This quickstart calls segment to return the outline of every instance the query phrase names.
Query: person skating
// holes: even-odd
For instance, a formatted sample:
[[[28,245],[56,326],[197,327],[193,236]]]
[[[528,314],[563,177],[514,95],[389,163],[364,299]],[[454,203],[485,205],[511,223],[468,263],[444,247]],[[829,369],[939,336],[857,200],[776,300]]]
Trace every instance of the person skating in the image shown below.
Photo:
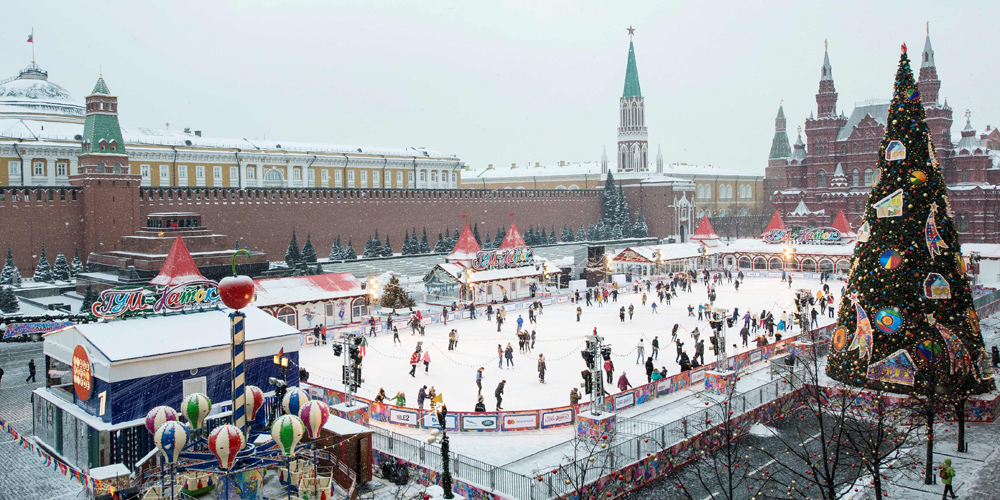
[[[741,328],[740,332],[741,340],[742,338],[743,347],[748,347],[750,333],[748,325],[745,323],[743,327]]]
[[[636,347],[637,351],[637,359],[636,364],[641,364],[645,358],[645,351],[644,342],[641,338]]]
[[[957,498],[952,487],[953,480],[956,475],[955,469],[951,466],[952,462],[950,458],[944,460],[944,464],[940,470],[939,475],[944,485],[944,488],[942,496],[942,500],[946,499],[948,494],[950,493],[952,499]]]
[[[497,401],[496,406],[496,411],[502,410],[502,398],[506,381],[502,380],[498,385],[495,390],[495,396]]]
[[[423,385],[418,391],[417,400],[418,408],[423,410],[424,403],[427,398],[427,386]]]
[[[810,313],[811,317],[811,326],[814,326],[818,328],[818,312],[814,309],[816,308],[812,308]]]
[[[500,310],[498,310],[497,313],[496,317],[497,329],[497,333],[500,333],[503,322],[503,316]]]
[[[652,302],[651,304],[651,308],[652,314],[657,314],[658,310],[657,312],[658,307],[656,302]]]
[[[483,397],[479,394],[477,401],[474,408],[474,412],[485,412],[485,406]]]
[[[585,305],[590,306],[592,306],[592,295],[591,290],[588,289],[585,294]]]
[[[443,307],[442,312],[442,320],[444,325],[447,325],[448,311],[447,307]]]
[[[683,348],[684,343],[678,339],[676,341],[675,339],[676,349],[676,355],[675,362],[680,362],[681,358],[682,360],[682,355],[684,355]]]
[[[623,392],[627,390],[632,387],[632,386],[627,377],[626,372],[623,371],[617,382],[617,386],[619,390]]]
[[[377,337],[376,328],[376,320],[374,316],[375,315],[372,315],[369,320],[370,329],[368,337],[374,336]]]
[[[399,333],[397,327],[393,326],[392,330],[393,332],[393,336],[394,346],[397,342],[401,344],[401,340],[399,338]]]
[[[697,340],[695,347],[695,355],[693,360],[698,362],[699,366],[700,365],[704,364],[704,340]]]
[[[476,383],[478,390],[477,389],[477,394],[481,395],[482,387],[482,383],[483,377],[484,367],[481,367],[477,370],[476,375]]]
[[[503,367],[504,354],[504,350],[501,344],[498,344],[498,368],[502,369]]]
[[[655,370],[653,363],[653,357],[648,357],[645,363],[645,367],[647,376],[647,383],[652,382],[652,375]]]
[[[393,398],[395,406],[401,407],[405,407],[406,403],[405,392],[399,391]]]
[[[623,305],[620,309],[619,314],[620,320],[623,324],[625,322],[625,318],[626,310],[624,306]]]
[[[486,310],[486,317],[488,321],[492,321],[493,309],[492,304],[488,304]]]
[[[604,363],[604,370],[606,374],[606,378],[609,385],[613,383],[613,377],[614,367],[613,363],[609,357]]]
[[[384,388],[380,388],[378,394],[375,399],[375,402],[382,403],[384,403],[386,396]]]
[[[509,342],[504,353],[504,356],[507,362],[507,367],[513,367],[513,350],[512,346]]]
[[[789,290],[792,286],[792,281],[793,281],[791,276],[789,274],[787,281]]]
[[[530,344],[529,351],[533,350],[535,345],[537,335],[535,330],[531,330],[530,340]]]
[[[516,321],[517,327],[517,332],[520,332],[522,329],[524,321],[522,316],[520,315],[519,315]]]
[[[679,324],[675,323],[672,329],[672,335],[671,340],[672,342],[676,342],[678,340],[678,336]]]
[[[576,311],[576,321],[579,322],[580,322],[580,320],[582,312],[582,308],[579,306],[577,306]]]
[[[429,373],[429,365],[431,361],[429,352],[429,348],[427,351],[424,351],[422,360],[425,367],[425,373]]]
[[[571,391],[569,396],[570,400],[570,405],[574,407],[578,404],[581,398],[578,389],[574,387]]]
[[[652,347],[652,355],[653,359],[657,359],[658,361],[658,357],[659,345],[658,336],[654,336],[654,338],[651,343]]]
[[[540,354],[539,356],[537,369],[539,376],[539,382],[545,384],[545,378],[546,364],[545,360],[544,355]]]
[[[680,358],[679,364],[680,366],[681,372],[683,372],[691,370],[691,361],[686,352],[682,352]]]
[[[411,355],[410,361],[411,369],[409,373],[411,377],[415,377],[415,372],[419,363],[421,359],[420,353],[419,349]]]

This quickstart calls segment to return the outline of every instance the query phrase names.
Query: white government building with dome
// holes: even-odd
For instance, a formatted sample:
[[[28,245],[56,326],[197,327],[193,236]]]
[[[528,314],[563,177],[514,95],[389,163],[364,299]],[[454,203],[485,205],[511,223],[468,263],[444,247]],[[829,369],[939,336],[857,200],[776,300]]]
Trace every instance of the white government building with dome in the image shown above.
[[[268,187],[395,188],[454,189],[461,186],[461,175],[465,165],[457,156],[419,147],[395,148],[278,141],[217,138],[203,136],[198,130],[136,128],[125,125],[122,130],[131,173],[140,175],[143,187],[216,187],[259,188]],[[63,87],[49,80],[48,73],[33,62],[16,76],[0,81],[0,186],[67,186],[71,175],[76,173],[85,118],[84,101]],[[126,108],[138,103],[125,97]]]

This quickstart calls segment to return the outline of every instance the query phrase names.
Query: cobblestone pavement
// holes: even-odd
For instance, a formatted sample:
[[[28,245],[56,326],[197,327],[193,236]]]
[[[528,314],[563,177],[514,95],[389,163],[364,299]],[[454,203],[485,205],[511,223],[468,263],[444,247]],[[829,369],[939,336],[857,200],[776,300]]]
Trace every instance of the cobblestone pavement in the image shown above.
[[[0,500],[65,500],[86,498],[86,493],[80,484],[62,476],[43,465],[37,456],[18,446],[6,432],[0,434]],[[0,416],[22,434],[30,436],[32,429],[31,390],[44,385],[44,358],[41,342],[25,343],[0,343],[0,366],[5,372],[0,383]],[[36,383],[24,383],[28,373],[27,363],[32,357],[37,364]]]

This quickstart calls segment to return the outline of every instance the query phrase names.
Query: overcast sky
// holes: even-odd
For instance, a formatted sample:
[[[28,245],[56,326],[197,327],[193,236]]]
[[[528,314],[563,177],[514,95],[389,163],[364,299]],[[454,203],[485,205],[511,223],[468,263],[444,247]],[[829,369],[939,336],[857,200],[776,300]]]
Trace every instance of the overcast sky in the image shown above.
[[[4,8],[5,28],[0,34],[0,78],[14,75],[31,60],[31,46],[25,40],[34,26],[38,63],[60,84],[82,99],[92,88],[101,67],[111,91],[119,96],[123,125],[201,129],[206,136],[261,138],[382,146],[423,146],[460,156],[473,170],[518,162],[597,161],[603,145],[613,152],[628,48],[627,26],[634,26],[637,59],[652,154],[661,144],[665,161],[711,164],[763,174],[773,132],[773,120],[780,100],[784,98],[790,137],[814,108],[825,39],[829,39],[839,109],[850,115],[855,102],[890,96],[901,41],[907,43],[915,60],[922,49],[928,19],[944,96],[955,111],[955,135],[964,125],[964,110],[970,107],[975,128],[1000,125],[1000,101],[996,89],[1000,74],[1000,44],[996,30],[1000,2],[871,2],[867,1],[641,2],[521,1],[485,2],[291,1],[171,2],[12,2]]]

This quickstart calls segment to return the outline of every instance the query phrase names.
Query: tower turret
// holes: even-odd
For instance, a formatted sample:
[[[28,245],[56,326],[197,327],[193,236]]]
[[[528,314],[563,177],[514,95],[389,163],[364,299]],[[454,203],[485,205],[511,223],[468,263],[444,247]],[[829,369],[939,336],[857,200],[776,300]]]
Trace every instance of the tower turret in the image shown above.
[[[620,99],[620,124],[618,128],[618,160],[617,171],[622,172],[642,172],[648,170],[648,136],[644,116],[644,99],[641,94],[632,38],[635,30],[629,26],[628,31],[630,40],[623,95]]]
[[[824,156],[833,154],[834,145],[839,131],[846,125],[847,119],[844,115],[838,115],[836,107],[838,96],[834,84],[828,50],[828,44],[824,40],[824,56],[818,93],[816,95],[817,110],[815,119],[812,115],[806,121],[805,126],[808,139],[808,147],[807,151],[809,156]]]
[[[926,114],[926,122],[932,133],[932,142],[938,150],[952,149],[951,134],[951,127],[953,123],[953,113],[946,100],[943,105],[939,104],[941,83],[937,74],[933,48],[929,36],[929,21],[927,27],[927,35],[922,55],[918,83],[918,87]]]
[[[775,121],[775,131],[769,156],[769,160],[787,158],[791,155],[789,140],[786,131],[786,118],[783,109],[783,103],[781,103]]]

